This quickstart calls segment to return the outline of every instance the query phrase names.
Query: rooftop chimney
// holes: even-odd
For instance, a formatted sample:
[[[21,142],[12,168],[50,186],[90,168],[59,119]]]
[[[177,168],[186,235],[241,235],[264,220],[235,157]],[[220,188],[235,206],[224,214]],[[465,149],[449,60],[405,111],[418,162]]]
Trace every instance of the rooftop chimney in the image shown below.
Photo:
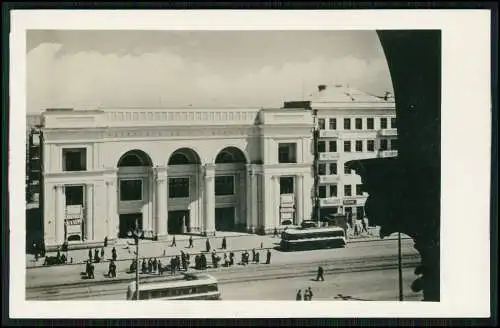
[[[318,91],[320,92],[326,89],[326,85],[318,85]]]

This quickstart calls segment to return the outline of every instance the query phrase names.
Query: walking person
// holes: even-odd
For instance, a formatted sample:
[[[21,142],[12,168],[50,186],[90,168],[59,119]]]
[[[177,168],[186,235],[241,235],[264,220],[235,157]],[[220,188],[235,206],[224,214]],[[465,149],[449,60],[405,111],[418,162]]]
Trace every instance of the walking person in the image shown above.
[[[302,297],[301,290],[299,289],[296,294],[296,301],[301,301],[302,299]]]
[[[273,238],[278,237],[278,232],[276,227],[275,226],[273,233]],[[300,293],[300,290],[299,291]]]
[[[307,296],[307,300],[311,301],[313,296],[312,290],[310,286],[309,286],[307,290],[306,289]]]
[[[163,270],[161,260],[158,260],[157,267],[158,265],[158,274],[161,275],[163,274]]]
[[[323,280],[324,282],[324,271],[322,266],[319,266],[318,269],[317,274],[316,281],[319,281],[320,278],[322,282]]]
[[[90,248],[88,252],[88,256],[89,260],[92,260],[92,248]]]
[[[193,238],[191,235],[189,238],[189,244],[188,248],[193,248],[194,247],[193,242]]]
[[[206,252],[210,252],[211,247],[209,239],[207,237],[206,242]]]
[[[115,261],[117,260],[117,252],[115,247],[113,247],[112,250],[112,260]]]
[[[268,249],[266,256],[266,264],[270,264],[271,260],[271,251]]]
[[[175,235],[173,235],[172,243],[171,243],[170,247],[176,247],[176,242]]]
[[[105,252],[104,248],[101,248],[101,254],[100,254],[102,259],[104,259]]]
[[[223,250],[227,249],[227,241],[225,235],[222,240],[222,248]]]

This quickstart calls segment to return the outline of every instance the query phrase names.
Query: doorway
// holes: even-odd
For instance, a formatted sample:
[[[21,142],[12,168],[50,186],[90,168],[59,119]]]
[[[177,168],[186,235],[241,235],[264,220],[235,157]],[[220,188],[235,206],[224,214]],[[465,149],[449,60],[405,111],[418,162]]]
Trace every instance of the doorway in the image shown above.
[[[132,213],[130,214],[120,214],[119,219],[119,233],[118,237],[121,238],[129,238],[131,237],[127,234],[136,229],[136,220],[138,221],[139,229],[143,229],[143,222],[142,213]]]
[[[168,234],[182,234],[190,232],[190,210],[181,210],[177,211],[168,211]]]
[[[234,231],[235,229],[235,207],[225,207],[221,208],[216,208],[215,211],[215,229],[218,231]]]

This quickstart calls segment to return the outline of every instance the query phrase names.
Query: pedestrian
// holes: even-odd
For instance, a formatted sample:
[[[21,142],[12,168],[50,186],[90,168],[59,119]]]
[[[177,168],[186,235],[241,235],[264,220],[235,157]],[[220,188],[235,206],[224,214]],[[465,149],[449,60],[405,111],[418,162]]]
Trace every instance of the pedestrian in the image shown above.
[[[176,247],[176,242],[175,235],[173,235],[173,237],[172,242],[170,246],[172,247]]]
[[[222,240],[222,249],[225,249],[223,250],[227,249],[227,243],[226,236],[224,236]]]
[[[260,260],[260,253],[258,252],[256,252],[255,257],[255,263],[258,264],[259,264]]]
[[[320,278],[322,282],[323,280],[324,282],[324,271],[322,266],[319,266],[318,269],[317,274],[316,281],[319,281]]]
[[[170,261],[171,274],[173,275],[175,272],[175,259],[173,256]]]
[[[115,247],[113,247],[112,250],[112,260],[115,261],[117,260],[117,252]]]
[[[261,241],[260,246],[261,249],[263,249],[263,241]]]
[[[362,221],[362,232],[364,232],[368,233],[368,221],[367,217],[364,217]]]
[[[271,260],[271,253],[270,249],[268,249],[266,259],[266,264],[270,264]]]
[[[194,247],[193,244],[193,238],[191,235],[189,238],[189,244],[188,248],[193,248]]]
[[[310,301],[312,300],[313,294],[311,287],[309,285],[308,290],[308,300]]]
[[[60,248],[58,245],[56,257],[58,261],[60,260],[61,256]]]
[[[278,237],[278,232],[276,227],[275,226],[273,234],[273,238]],[[300,290],[299,291],[300,293]]]
[[[104,259],[105,253],[105,252],[104,248],[101,248],[101,255],[100,253],[101,257],[102,258]]]
[[[94,264],[91,263],[90,266],[90,271],[89,269],[90,274],[89,275],[90,279],[94,279],[95,278],[94,274],[95,270]]]
[[[308,289],[307,288],[304,292],[304,295],[303,300],[306,301],[310,300],[310,297]]]
[[[153,262],[151,258],[149,258],[148,263],[148,273],[152,273],[153,267]]]
[[[300,288],[297,292],[296,297],[296,301],[301,301],[302,299],[301,291]]]
[[[145,257],[142,262],[141,269],[141,270],[143,274],[147,273],[147,265]]]
[[[90,260],[92,260],[92,248],[90,248],[88,252],[89,261]]]
[[[161,261],[159,259],[158,261],[158,265],[157,263],[158,267],[158,274],[161,275],[163,274],[163,270]]]
[[[104,241],[104,247],[107,247],[108,245],[108,238],[109,237],[105,236]]]
[[[153,267],[153,272],[155,272],[156,274],[158,267],[158,262],[156,258],[154,258],[153,261],[152,265]]]
[[[206,252],[210,252],[211,247],[209,239],[207,237],[206,242]]]
[[[255,248],[253,249],[252,250],[252,262],[255,262],[256,260],[256,252]]]
[[[163,257],[167,256],[166,255],[166,251],[164,248],[163,253]]]

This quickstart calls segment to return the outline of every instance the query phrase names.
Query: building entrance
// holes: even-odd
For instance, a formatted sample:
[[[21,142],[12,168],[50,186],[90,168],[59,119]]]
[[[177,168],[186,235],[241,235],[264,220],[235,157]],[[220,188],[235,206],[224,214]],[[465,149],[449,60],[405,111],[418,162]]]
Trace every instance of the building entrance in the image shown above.
[[[190,232],[190,210],[182,210],[178,211],[168,211],[168,234],[182,234]]]
[[[215,229],[218,231],[234,231],[235,229],[235,207],[225,207],[221,208],[216,208],[215,211]]]
[[[132,213],[130,214],[120,214],[119,219],[119,233],[118,237],[121,238],[129,238],[129,232],[135,230],[136,226],[136,219],[138,222],[139,229],[143,229],[143,222],[142,213]]]

